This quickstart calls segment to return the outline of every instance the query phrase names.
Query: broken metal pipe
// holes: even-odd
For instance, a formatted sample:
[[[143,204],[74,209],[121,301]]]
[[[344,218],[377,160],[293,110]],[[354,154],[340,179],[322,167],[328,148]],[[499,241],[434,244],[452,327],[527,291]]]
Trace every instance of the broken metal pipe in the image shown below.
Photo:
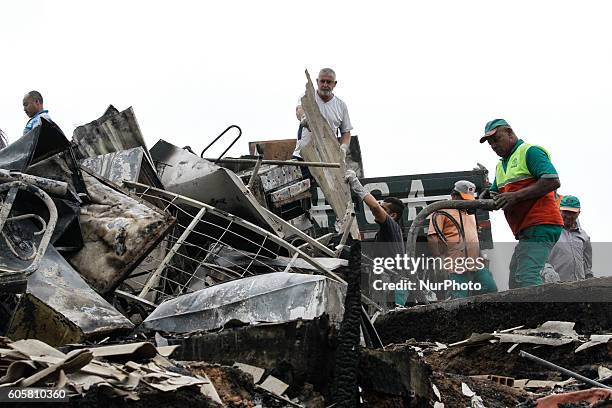
[[[315,162],[311,162],[292,160],[262,160],[261,164],[287,165],[291,166],[312,167],[340,168],[340,163]],[[226,158],[222,159],[204,158],[206,160],[217,163],[251,163],[255,164],[259,161],[256,159],[250,159]]]
[[[572,371],[554,364],[548,361],[528,353],[524,351],[520,351],[519,356],[529,359],[538,363],[542,365],[553,369],[569,376],[590,385],[594,387],[609,389],[612,389],[612,388],[606,385],[588,378]]]
[[[45,178],[14,171],[4,170],[6,169],[0,169],[0,183],[16,181],[22,181],[35,186],[43,190],[48,193],[60,196],[65,196],[68,190],[68,185],[66,182]]]
[[[44,230],[44,233],[39,244],[32,263],[27,267],[21,270],[15,270],[0,268],[0,271],[7,275],[16,274],[24,274],[27,276],[31,274],[37,269],[39,264],[45,253],[54,231],[58,216],[56,207],[51,198],[41,189],[33,185],[28,184],[23,181],[14,181],[0,185],[0,194],[8,190],[8,196],[7,200],[4,204],[0,213],[0,230],[2,230],[6,221],[11,220],[8,216],[16,196],[17,190],[24,190],[34,195],[43,201],[47,207],[49,212],[49,220],[44,227],[37,235]]]

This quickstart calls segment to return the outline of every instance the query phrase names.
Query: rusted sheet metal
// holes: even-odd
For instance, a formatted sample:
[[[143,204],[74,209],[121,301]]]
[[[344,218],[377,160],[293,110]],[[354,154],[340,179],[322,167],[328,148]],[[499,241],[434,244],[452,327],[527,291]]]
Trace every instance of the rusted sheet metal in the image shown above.
[[[23,172],[30,166],[67,149],[70,144],[59,127],[43,118],[41,121],[41,125],[36,127],[31,131],[0,151],[0,168],[2,169]]]
[[[126,195],[110,187],[84,171],[83,176],[89,193],[90,203],[81,206],[79,219],[84,238],[84,246],[80,251],[67,255],[67,259],[92,286],[100,293],[108,293],[114,290],[163,238],[175,221],[173,217],[135,198]]]
[[[92,157],[81,160],[80,164],[86,168],[108,180],[109,180],[121,186],[123,180],[142,183],[159,188],[164,188],[158,176],[154,167],[143,147],[136,147],[134,148]]]
[[[116,108],[110,105],[103,116],[85,125],[80,126],[75,129],[73,135],[73,142],[75,143],[77,156],[81,158],[91,157],[138,147],[144,147],[147,153],[146,145],[132,108],[119,112]]]
[[[164,141],[160,140],[150,151],[158,167],[162,181],[167,191],[185,196],[215,207],[219,210],[224,211],[251,222],[280,236],[281,226],[265,212],[264,208],[260,205],[237,175],[230,170],[217,166],[210,162]]]
[[[164,302],[142,323],[146,329],[180,333],[221,328],[230,321],[238,321],[249,324],[265,322],[273,323],[293,321],[298,319],[311,320],[325,314],[329,315],[333,322],[341,322],[344,309],[344,287],[339,283],[320,275],[311,275],[277,272],[228,282],[211,287]]]
[[[133,324],[116,310],[104,299],[89,287],[74,269],[53,247],[49,247],[38,269],[28,279],[27,293],[21,297],[6,334],[13,339],[35,338],[56,346],[71,343],[81,342],[88,339],[133,329]]]

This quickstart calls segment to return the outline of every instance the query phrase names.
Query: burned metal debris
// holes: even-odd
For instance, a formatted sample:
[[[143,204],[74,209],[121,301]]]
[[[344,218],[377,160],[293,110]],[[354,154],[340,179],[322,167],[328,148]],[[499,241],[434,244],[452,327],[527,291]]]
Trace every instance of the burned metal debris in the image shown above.
[[[6,334],[13,339],[35,338],[53,345],[81,342],[87,339],[100,338],[115,333],[129,332],[135,326],[89,286],[77,272],[53,247],[49,247],[39,267],[28,279],[26,293],[20,297]]]
[[[84,245],[82,249],[74,253],[67,255],[67,259],[96,290],[103,294],[113,291],[155,247],[161,241],[175,221],[172,216],[123,193],[100,180],[84,172],[83,178],[89,193],[89,203],[81,206],[79,219],[84,238]]]
[[[221,328],[231,321],[247,324],[288,322],[298,319],[312,320],[325,314],[329,315],[332,321],[340,324],[344,309],[343,304],[344,288],[338,283],[323,276],[279,272],[250,277],[209,287],[165,302],[149,315],[142,325],[147,329],[175,333],[186,333],[200,330],[204,331]]]
[[[0,386],[41,386],[67,390],[74,405],[139,399],[216,406],[347,406],[531,406],[573,401],[599,401],[609,396],[612,353],[610,277],[570,284],[553,284],[381,313],[381,307],[364,296],[360,288],[359,246],[350,240],[358,235],[354,210],[337,168],[362,168],[359,144],[354,138],[346,162],[342,161],[336,144],[307,96],[306,113],[318,136],[306,154],[319,185],[302,175],[300,164],[287,162],[293,149],[289,141],[253,142],[250,157],[207,159],[160,139],[149,152],[132,108],[120,112],[111,105],[102,117],[76,129],[70,142],[56,124],[43,120],[41,125],[0,151],[0,332],[12,339],[0,337]],[[338,230],[321,228],[315,220],[327,199],[335,213]],[[540,366],[520,356],[535,356],[549,364]],[[171,358],[188,361],[183,366]]]
[[[82,159],[80,164],[92,172],[99,175],[105,179],[117,184],[121,185],[124,180],[142,183],[156,187],[163,188],[158,175],[144,147],[140,146],[134,148]]]

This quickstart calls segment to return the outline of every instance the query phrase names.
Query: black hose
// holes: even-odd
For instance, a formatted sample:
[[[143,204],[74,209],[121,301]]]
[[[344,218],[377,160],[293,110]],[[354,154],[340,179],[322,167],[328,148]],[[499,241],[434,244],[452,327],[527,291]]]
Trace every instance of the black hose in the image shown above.
[[[413,258],[416,253],[416,242],[418,235],[418,229],[422,227],[425,221],[429,215],[437,211],[445,209],[470,210],[480,209],[485,210],[492,211],[497,209],[495,202],[491,199],[479,199],[475,200],[442,200],[429,205],[422,210],[415,218],[412,223],[408,232],[406,241],[407,247],[407,254],[409,258]]]
[[[407,235],[406,246],[407,246],[406,253],[409,259],[415,258],[416,254],[416,243],[418,235],[418,229],[424,226],[424,222],[430,214],[446,209],[469,210],[481,209],[490,211],[498,209],[493,199],[478,199],[476,200],[444,200],[436,202],[427,206],[416,216],[411,225]],[[419,302],[428,303],[427,296],[419,290],[413,292],[415,300]],[[416,277],[420,280],[422,279],[417,272]]]
[[[450,220],[458,231],[463,241],[465,242],[465,235],[464,228],[457,222],[455,218],[445,211],[440,210],[433,213],[432,217],[432,221],[434,229],[436,233],[444,243],[448,246],[448,241],[446,237],[439,227],[437,223],[437,218],[439,215],[443,215]],[[461,218],[461,213],[460,216]]]

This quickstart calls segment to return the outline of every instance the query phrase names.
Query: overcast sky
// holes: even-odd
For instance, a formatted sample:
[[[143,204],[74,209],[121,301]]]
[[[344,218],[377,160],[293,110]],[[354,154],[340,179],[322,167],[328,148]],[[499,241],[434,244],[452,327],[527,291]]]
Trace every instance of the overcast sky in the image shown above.
[[[583,204],[582,224],[595,241],[608,241],[611,228],[610,135],[612,55],[610,9],[605,2],[527,1],[421,1],[417,2],[255,1],[194,2],[114,1],[26,1],[0,2],[2,66],[0,78],[0,126],[12,141],[19,137],[27,120],[21,106],[22,95],[33,88],[42,92],[51,116],[69,137],[75,127],[99,117],[110,103],[121,109],[133,106],[149,148],[161,137],[179,146],[191,145],[197,152],[230,124],[239,124],[244,136],[229,155],[247,154],[247,141],[291,138],[296,134],[295,102],[304,88],[306,67],[314,76],[323,65],[335,68],[338,78],[336,94],[347,103],[355,131],[360,137],[366,177],[467,170],[482,162],[493,173],[497,158],[487,145],[477,143],[487,120],[499,117],[507,119],[521,139],[547,147],[561,178],[561,193],[578,195]],[[494,214],[493,234],[497,240],[513,240],[501,213]]]

